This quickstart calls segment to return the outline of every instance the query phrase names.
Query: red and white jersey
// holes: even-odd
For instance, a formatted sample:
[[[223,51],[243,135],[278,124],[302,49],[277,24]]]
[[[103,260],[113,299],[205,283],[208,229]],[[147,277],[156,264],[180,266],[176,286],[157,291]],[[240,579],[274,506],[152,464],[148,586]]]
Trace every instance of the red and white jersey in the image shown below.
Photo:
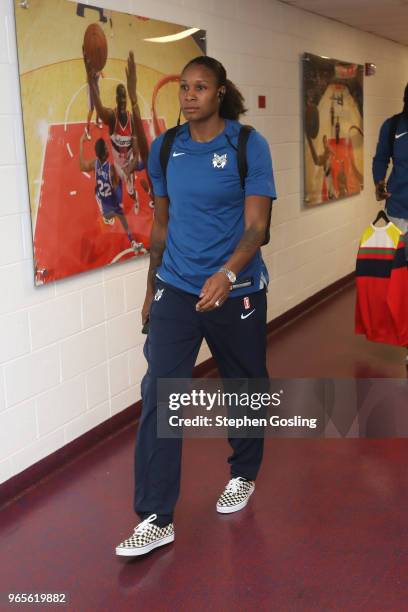
[[[372,225],[365,230],[361,238],[357,259],[356,272],[357,299],[356,304],[355,331],[359,334],[365,334],[369,340],[402,346],[408,346],[408,266],[405,256],[405,245],[401,232],[391,221],[388,225],[378,228]]]
[[[116,163],[121,167],[128,163],[133,158],[132,143],[132,123],[130,111],[126,111],[126,118],[127,118],[125,126],[120,123],[117,110],[115,110],[115,125],[113,133],[110,136],[111,139],[113,156]]]

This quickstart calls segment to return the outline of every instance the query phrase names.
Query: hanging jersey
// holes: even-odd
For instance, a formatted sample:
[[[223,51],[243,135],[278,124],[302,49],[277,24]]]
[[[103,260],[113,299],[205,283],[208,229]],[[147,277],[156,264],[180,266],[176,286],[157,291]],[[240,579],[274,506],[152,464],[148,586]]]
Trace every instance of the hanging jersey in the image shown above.
[[[357,257],[356,272],[357,297],[355,315],[355,331],[359,334],[365,334],[368,340],[403,346],[408,344],[408,335],[404,336],[404,323],[400,304],[404,302],[404,294],[408,289],[408,285],[404,287],[399,261],[401,256],[405,259],[404,252],[404,245],[401,232],[392,222],[380,228],[371,225],[363,232]],[[393,305],[391,309],[389,299]]]
[[[399,345],[404,346],[408,346],[408,234],[401,235],[393,262],[391,273],[389,291],[388,290],[387,302],[397,329]]]
[[[96,197],[102,213],[105,217],[109,215],[122,213],[122,184],[120,179],[116,188],[113,186],[111,178],[111,167],[109,161],[105,161],[103,164],[96,158],[95,171],[95,177],[96,181],[95,190]]]

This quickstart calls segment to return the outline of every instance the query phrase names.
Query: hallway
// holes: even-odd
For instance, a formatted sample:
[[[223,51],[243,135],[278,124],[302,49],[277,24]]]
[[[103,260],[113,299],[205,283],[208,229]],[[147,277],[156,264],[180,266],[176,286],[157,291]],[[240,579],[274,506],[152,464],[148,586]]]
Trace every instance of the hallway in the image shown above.
[[[400,611],[407,609],[408,533],[405,510],[408,504],[408,442],[404,439],[369,440],[365,439],[266,439],[264,464],[249,506],[235,515],[217,515],[214,505],[228,478],[225,460],[229,451],[225,441],[218,439],[188,439],[184,444],[182,490],[175,518],[176,542],[132,562],[115,558],[114,546],[129,535],[136,522],[131,508],[132,488],[132,459],[135,424],[104,441],[0,511],[0,592],[4,600],[8,593],[67,593],[69,610],[144,611],[206,610],[347,611]],[[406,378],[404,349],[372,344],[353,334],[354,289],[352,284],[271,336],[268,363],[271,377],[355,377]]]

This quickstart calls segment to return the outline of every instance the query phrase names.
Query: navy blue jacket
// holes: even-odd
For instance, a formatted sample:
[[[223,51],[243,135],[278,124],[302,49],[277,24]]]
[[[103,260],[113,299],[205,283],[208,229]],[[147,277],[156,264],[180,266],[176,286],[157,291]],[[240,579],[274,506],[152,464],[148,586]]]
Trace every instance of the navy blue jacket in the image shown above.
[[[386,208],[389,215],[398,218],[408,219],[408,118],[403,116],[399,119],[393,144],[393,167],[387,183],[387,191],[391,193],[391,197],[386,201]],[[372,167],[374,183],[385,179],[392,152],[389,139],[391,123],[391,117],[385,121],[380,130],[379,139]]]

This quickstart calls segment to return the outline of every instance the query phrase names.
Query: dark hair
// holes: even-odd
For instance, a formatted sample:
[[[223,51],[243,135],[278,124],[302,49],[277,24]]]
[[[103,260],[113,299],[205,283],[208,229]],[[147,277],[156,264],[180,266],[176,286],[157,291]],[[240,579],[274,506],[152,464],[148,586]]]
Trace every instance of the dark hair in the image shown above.
[[[404,100],[403,113],[408,116],[408,84],[407,84],[404,91],[403,102]]]
[[[116,88],[116,96],[118,95],[120,90],[123,89],[125,92],[126,95],[126,88],[124,84],[123,83],[119,83]]]
[[[220,105],[219,113],[222,118],[237,120],[241,114],[244,114],[247,110],[244,105],[245,101],[241,93],[235,85],[227,77],[226,71],[223,65],[216,59],[208,56],[198,56],[187,63],[183,70],[183,72],[192,65],[202,65],[212,71],[216,78],[217,84],[218,87],[225,86],[225,92]]]
[[[105,140],[102,138],[100,138],[96,141],[95,146],[95,152],[98,159],[101,160],[101,158],[105,156],[107,147],[106,146]]]

